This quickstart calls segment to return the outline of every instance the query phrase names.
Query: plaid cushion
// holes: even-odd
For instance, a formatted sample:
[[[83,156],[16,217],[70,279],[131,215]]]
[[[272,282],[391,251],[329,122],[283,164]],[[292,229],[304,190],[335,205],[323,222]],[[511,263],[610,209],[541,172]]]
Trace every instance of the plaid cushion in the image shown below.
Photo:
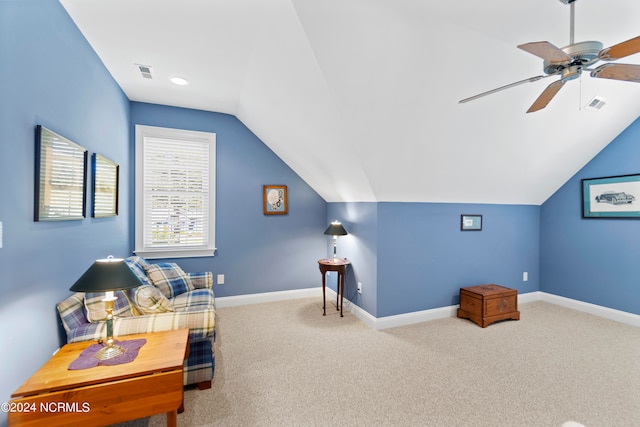
[[[146,266],[146,272],[153,285],[157,287],[167,298],[171,298],[191,290],[195,289],[188,275],[175,263],[159,263]]]
[[[182,312],[187,311],[194,311],[206,309],[215,309],[215,298],[211,289],[198,289],[179,295],[170,301],[174,311]]]
[[[68,334],[73,330],[88,324],[88,319],[87,321],[84,305],[84,293],[76,292],[64,300],[57,304],[57,308],[66,333]]]
[[[195,289],[212,289],[213,285],[213,272],[197,272],[193,273],[187,273]]]
[[[102,300],[106,297],[104,292],[86,292],[84,298],[84,304],[86,311],[86,315],[89,322],[98,322],[107,320],[106,305]],[[134,313],[127,297],[123,291],[115,291],[113,295],[117,298],[114,302],[113,317],[130,317],[134,316]]]
[[[141,314],[150,314],[168,312],[174,311],[170,302],[162,293],[159,289],[152,285],[144,285],[136,288],[135,287],[134,302]]]
[[[146,285],[151,284],[146,274],[145,267],[150,264],[143,258],[135,256],[125,258],[125,261],[131,270],[134,272],[141,282],[141,283]]]

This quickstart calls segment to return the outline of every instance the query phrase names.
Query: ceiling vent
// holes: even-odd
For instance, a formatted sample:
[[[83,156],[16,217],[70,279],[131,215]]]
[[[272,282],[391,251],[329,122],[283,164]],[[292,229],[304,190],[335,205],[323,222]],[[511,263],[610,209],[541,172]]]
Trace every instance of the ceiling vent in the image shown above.
[[[602,108],[606,103],[603,98],[598,96],[594,96],[589,102],[586,106],[585,108],[588,109],[598,110]]]
[[[152,67],[146,65],[136,64],[143,78],[147,79],[151,79],[153,78],[152,73]]]

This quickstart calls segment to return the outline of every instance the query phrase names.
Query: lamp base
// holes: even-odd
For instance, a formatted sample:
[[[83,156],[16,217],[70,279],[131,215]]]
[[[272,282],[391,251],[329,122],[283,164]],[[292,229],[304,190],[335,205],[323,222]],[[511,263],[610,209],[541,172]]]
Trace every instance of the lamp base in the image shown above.
[[[108,360],[118,356],[124,353],[126,350],[119,346],[114,344],[115,345],[108,345],[99,350],[95,355],[96,358],[100,360]]]

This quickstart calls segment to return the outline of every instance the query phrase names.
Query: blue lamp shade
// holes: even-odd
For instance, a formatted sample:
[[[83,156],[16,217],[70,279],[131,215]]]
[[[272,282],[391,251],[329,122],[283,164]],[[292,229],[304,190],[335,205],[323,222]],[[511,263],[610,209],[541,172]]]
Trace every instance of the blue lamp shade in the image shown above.
[[[123,259],[108,257],[109,258],[96,260],[93,264],[75,283],[70,289],[72,292],[105,292],[133,288],[142,285],[138,278]]]
[[[329,226],[324,233],[326,235],[337,236],[341,236],[349,234],[347,232],[340,222],[336,221],[333,221]]]

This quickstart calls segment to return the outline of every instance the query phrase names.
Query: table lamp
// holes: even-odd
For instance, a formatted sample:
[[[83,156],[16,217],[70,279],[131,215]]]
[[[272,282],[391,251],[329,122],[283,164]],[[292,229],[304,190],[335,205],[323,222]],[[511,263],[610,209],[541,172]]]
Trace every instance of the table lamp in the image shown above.
[[[333,260],[336,261],[337,259],[336,253],[337,251],[337,237],[348,234],[347,232],[339,221],[333,221],[329,226],[324,233],[325,235],[329,235],[333,236]]]
[[[110,256],[105,259],[98,259],[93,264],[76,282],[70,289],[72,292],[106,292],[106,296],[103,300],[107,314],[107,337],[105,346],[96,353],[95,357],[101,360],[105,360],[110,359],[124,353],[124,348],[114,344],[113,333],[113,315],[114,301],[118,298],[114,296],[114,291],[133,288],[143,285],[133,271],[129,268],[124,259],[116,258]]]

